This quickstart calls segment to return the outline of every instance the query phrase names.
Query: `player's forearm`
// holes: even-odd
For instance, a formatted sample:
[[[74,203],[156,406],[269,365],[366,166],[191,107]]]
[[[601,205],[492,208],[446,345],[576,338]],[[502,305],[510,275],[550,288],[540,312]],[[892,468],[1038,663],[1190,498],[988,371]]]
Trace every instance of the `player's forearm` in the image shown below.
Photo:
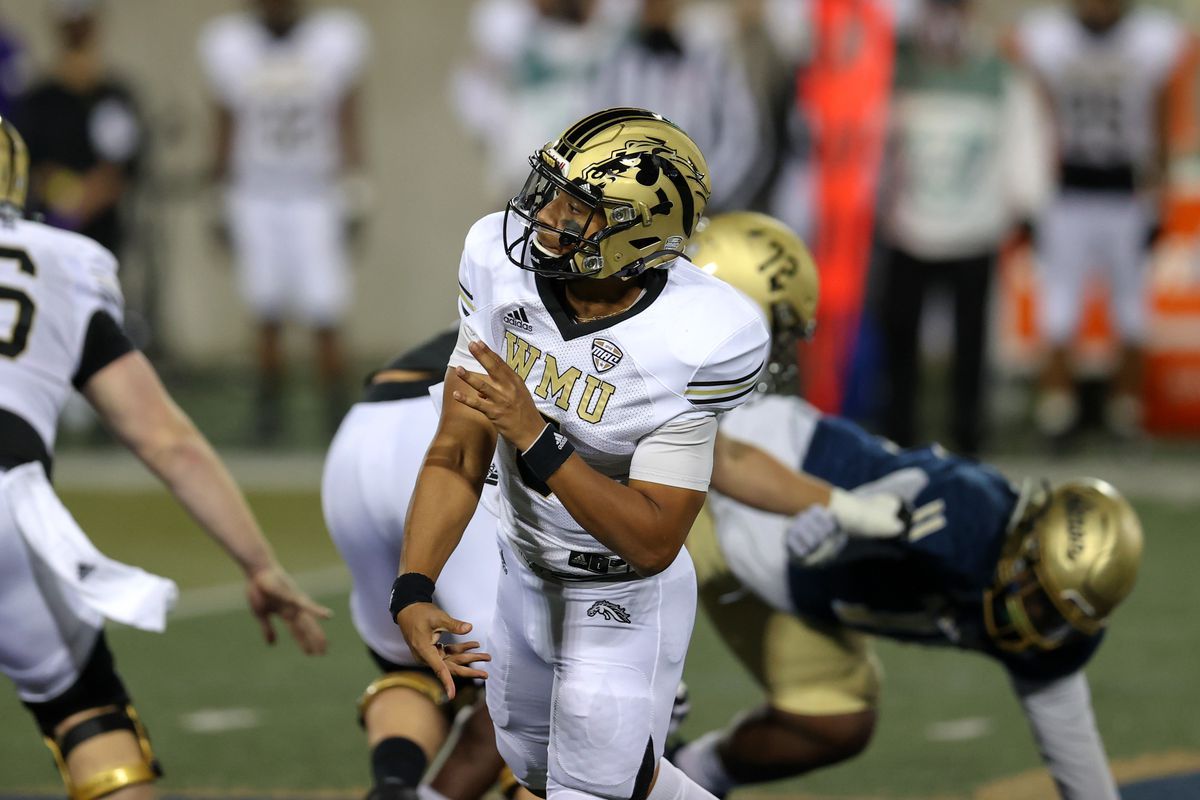
[[[831,498],[831,486],[822,480],[793,471],[769,454],[754,446],[719,434],[715,445],[711,488],[745,505],[768,512],[789,515],[798,514],[813,505],[828,505]]]
[[[1063,800],[1118,800],[1118,794],[1092,710],[1087,680],[1081,671],[1058,680],[1045,682],[1035,682],[1013,679],[1014,685],[1044,761],[1054,779]]]
[[[153,439],[134,448],[136,454],[163,482],[173,495],[196,521],[238,564],[247,575],[277,564],[271,548],[258,526],[243,496],[225,467],[209,444],[181,412],[179,417],[169,429]]]
[[[458,544],[476,509],[487,472],[488,459],[470,459],[459,446],[435,440],[428,452],[418,477],[405,526],[405,534],[399,573],[416,572],[435,580]]]
[[[644,493],[635,488],[620,483],[593,469],[577,455],[573,455],[549,478],[548,485],[574,519],[586,532],[629,564],[634,571],[644,576],[654,575],[669,567],[682,547],[694,518],[695,512],[682,524]],[[702,505],[703,493],[697,492],[696,513]]]

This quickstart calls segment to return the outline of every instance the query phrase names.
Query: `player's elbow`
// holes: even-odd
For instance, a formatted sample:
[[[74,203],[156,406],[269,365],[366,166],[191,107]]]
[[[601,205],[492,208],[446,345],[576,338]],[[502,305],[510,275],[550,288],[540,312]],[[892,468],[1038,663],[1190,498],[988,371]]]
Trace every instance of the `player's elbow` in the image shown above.
[[[635,556],[627,559],[630,566],[635,572],[644,577],[650,577],[666,571],[677,559],[682,548],[682,539],[677,542],[661,542],[655,545],[645,548]]]

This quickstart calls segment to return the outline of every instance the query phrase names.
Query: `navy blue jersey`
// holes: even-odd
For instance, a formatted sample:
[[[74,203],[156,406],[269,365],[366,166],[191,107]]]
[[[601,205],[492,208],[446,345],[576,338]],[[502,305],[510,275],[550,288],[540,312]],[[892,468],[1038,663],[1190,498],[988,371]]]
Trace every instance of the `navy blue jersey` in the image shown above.
[[[919,468],[929,481],[915,499],[913,521],[908,538],[889,541],[852,539],[835,561],[819,569],[792,564],[788,581],[797,613],[883,636],[934,645],[945,645],[983,652],[1002,661],[1013,673],[1028,679],[1049,679],[1073,673],[1089,660],[1101,637],[1080,637],[1055,651],[1012,654],[996,649],[985,632],[981,595],[990,585],[1019,493],[1006,478],[993,468],[946,452],[937,446],[901,451],[846,420],[823,416],[816,425],[802,464],[803,470],[847,490],[905,468]]]

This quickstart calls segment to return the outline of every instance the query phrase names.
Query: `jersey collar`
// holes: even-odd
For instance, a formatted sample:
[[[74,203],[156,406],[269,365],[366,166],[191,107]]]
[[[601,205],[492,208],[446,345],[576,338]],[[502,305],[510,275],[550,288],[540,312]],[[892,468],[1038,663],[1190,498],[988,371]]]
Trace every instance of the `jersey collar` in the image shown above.
[[[643,273],[645,280],[641,297],[626,310],[613,316],[582,323],[576,321],[566,303],[563,292],[562,281],[540,275],[535,275],[535,282],[541,301],[549,312],[564,341],[568,341],[605,330],[642,312],[661,294],[668,282],[668,271],[664,268],[656,268]]]

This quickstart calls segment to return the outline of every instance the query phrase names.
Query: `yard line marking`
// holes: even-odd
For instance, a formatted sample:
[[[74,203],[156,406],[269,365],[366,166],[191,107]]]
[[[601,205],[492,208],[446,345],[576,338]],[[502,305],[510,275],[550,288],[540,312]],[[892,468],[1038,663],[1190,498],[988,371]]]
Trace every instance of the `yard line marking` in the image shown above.
[[[235,730],[243,730],[258,727],[261,723],[261,715],[255,708],[201,709],[180,715],[180,726],[186,731],[199,734],[217,734]]]
[[[925,731],[925,736],[928,741],[935,742],[953,742],[974,740],[986,736],[993,728],[992,719],[985,717],[970,717],[961,719],[937,722],[927,725]]]

